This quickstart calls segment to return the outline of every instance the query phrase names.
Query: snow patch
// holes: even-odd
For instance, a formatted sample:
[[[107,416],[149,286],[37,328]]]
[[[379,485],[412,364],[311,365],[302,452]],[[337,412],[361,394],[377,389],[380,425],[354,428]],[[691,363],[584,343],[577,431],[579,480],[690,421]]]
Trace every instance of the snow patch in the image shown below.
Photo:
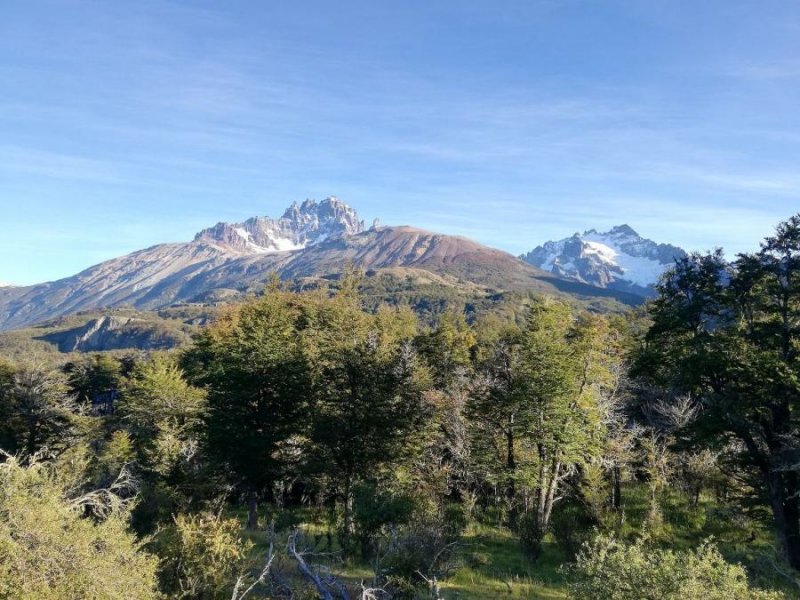
[[[276,251],[288,251],[302,249],[305,247],[305,244],[297,244],[293,242],[293,240],[286,238],[276,238],[272,240],[276,247]]]
[[[623,278],[637,285],[644,287],[654,284],[665,269],[665,265],[653,259],[646,257],[633,256],[621,250],[613,238],[591,233],[583,237],[585,251],[595,254],[600,261],[611,266],[618,266],[623,271]]]

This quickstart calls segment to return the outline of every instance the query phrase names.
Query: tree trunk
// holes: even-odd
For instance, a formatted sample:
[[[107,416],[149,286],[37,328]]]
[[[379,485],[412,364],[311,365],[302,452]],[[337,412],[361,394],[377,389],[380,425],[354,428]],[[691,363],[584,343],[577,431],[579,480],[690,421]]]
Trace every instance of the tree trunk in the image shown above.
[[[611,470],[612,480],[612,490],[611,505],[614,510],[619,510],[621,507],[621,470],[619,466],[615,465]]]
[[[353,519],[353,509],[354,499],[352,477],[346,475],[344,486],[344,492],[343,539],[341,540],[343,548],[349,550],[350,546],[350,541],[355,531]]]
[[[512,414],[509,418],[508,427],[506,432],[507,452],[508,491],[507,492],[509,501],[513,504],[513,501],[516,493],[515,482],[515,476],[516,464],[514,448],[514,415]]]
[[[542,444],[537,444],[538,455],[539,459],[539,479],[537,489],[537,522],[540,527],[543,523],[546,506],[546,497],[549,487],[549,483],[546,465],[546,456],[544,448]]]
[[[800,506],[798,496],[798,479],[796,473],[776,472],[771,472],[768,476],[767,486],[774,519],[784,557],[793,568],[800,570]]]
[[[561,474],[561,462],[554,459],[553,462],[553,471],[551,475],[550,484],[548,489],[542,523],[542,530],[546,531],[549,525],[550,520],[555,502],[555,499]]]
[[[249,530],[258,530],[258,496],[255,490],[250,490],[247,497],[248,511],[248,516],[246,528]]]

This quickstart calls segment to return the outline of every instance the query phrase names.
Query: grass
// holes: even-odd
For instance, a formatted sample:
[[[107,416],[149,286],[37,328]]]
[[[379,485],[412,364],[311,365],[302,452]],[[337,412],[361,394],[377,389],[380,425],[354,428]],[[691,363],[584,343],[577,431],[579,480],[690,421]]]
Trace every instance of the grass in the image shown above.
[[[678,551],[696,548],[703,540],[712,537],[725,557],[748,567],[754,582],[761,587],[783,590],[788,598],[797,597],[797,588],[771,566],[769,557],[774,556],[774,539],[766,514],[757,513],[747,516],[743,511],[730,509],[717,503],[713,496],[703,496],[698,506],[692,506],[678,490],[668,490],[662,499],[661,522],[657,527],[647,526],[648,494],[646,487],[641,485],[629,485],[623,492],[625,509],[623,521],[617,529],[621,538],[632,538],[646,531],[655,544]],[[499,598],[543,600],[567,599],[568,574],[560,568],[571,560],[552,538],[546,539],[540,556],[535,562],[527,557],[513,533],[501,526],[472,523],[458,544],[458,567],[445,579],[440,582],[443,597],[449,600],[480,600]],[[311,561],[326,564],[332,572],[357,589],[360,582],[370,582],[373,576],[372,566],[368,562],[355,559],[342,560],[340,547],[334,534],[328,541],[325,515],[309,509],[296,509],[277,515],[280,530],[287,533],[293,525],[298,525],[316,555]],[[254,552],[261,557],[268,544],[267,535],[263,532],[245,534],[256,546]],[[245,518],[243,511],[236,511],[236,515],[243,523]],[[293,566],[286,563],[287,572]]]
[[[443,582],[444,597],[449,599],[480,600],[491,598],[510,598],[551,600],[566,598],[565,582],[559,567],[566,560],[553,543],[546,543],[542,554],[535,563],[526,557],[517,541],[510,532],[504,529],[473,525],[464,536],[461,552],[465,565]]]
[[[538,560],[534,562],[526,557],[514,535],[505,528],[475,524],[470,526],[459,543],[457,563],[461,565],[447,578],[440,582],[443,597],[449,600],[485,600],[489,598],[503,598],[541,600],[567,599],[565,581],[559,566],[567,560],[554,543],[546,543]],[[333,546],[328,548],[325,525],[314,512],[303,509],[294,511],[290,521],[301,522],[300,528],[313,552],[318,554],[312,561],[326,563],[327,567],[356,590],[361,582],[370,582],[374,576],[372,566],[367,562],[356,559],[340,560],[341,550],[335,535],[332,536]],[[264,531],[246,532],[244,537],[254,543],[253,556],[255,560],[261,559],[269,544],[268,536]],[[245,517],[243,511],[236,511],[234,515],[244,523]]]

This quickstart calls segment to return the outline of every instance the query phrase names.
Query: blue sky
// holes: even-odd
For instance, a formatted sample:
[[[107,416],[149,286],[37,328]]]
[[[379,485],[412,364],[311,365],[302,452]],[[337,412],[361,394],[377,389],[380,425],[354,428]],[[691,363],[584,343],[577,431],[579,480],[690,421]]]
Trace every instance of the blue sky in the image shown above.
[[[31,283],[70,275],[94,263],[160,242],[189,240],[197,230],[221,220],[240,220],[255,215],[279,216],[290,201],[337,195],[367,218],[460,234],[517,253],[576,231],[627,222],[645,236],[697,250],[723,245],[729,253],[753,249],[775,223],[800,210],[800,9],[797,1],[676,0],[372,1],[170,1],[3,0],[0,15],[0,280]]]

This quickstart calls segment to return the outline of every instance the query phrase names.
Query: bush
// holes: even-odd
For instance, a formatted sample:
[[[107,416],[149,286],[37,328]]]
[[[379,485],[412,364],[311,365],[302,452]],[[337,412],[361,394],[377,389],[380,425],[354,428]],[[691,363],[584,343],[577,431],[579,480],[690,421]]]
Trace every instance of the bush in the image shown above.
[[[536,513],[531,511],[524,514],[519,518],[517,525],[517,530],[523,551],[533,560],[539,559],[542,549],[542,543],[546,532],[540,526]]]
[[[52,466],[38,462],[24,468],[13,458],[8,458],[0,467],[0,598],[23,600],[62,600],[68,598],[90,598],[94,600],[155,600],[157,593],[156,577],[157,559],[142,550],[141,544],[128,530],[128,510],[124,502],[109,491],[77,497],[71,495],[77,483],[56,475]],[[93,518],[84,517],[88,512]]]
[[[568,502],[558,507],[555,511],[551,520],[550,529],[557,544],[567,556],[574,557],[585,543],[591,539],[594,520],[584,506],[575,502]]]
[[[361,546],[363,556],[368,556],[381,534],[386,532],[388,526],[401,526],[409,521],[415,509],[415,501],[408,495],[379,489],[373,484],[365,484],[357,485],[355,492],[353,516],[356,536]]]
[[[706,542],[693,552],[677,552],[648,548],[642,540],[628,546],[609,536],[600,535],[582,549],[571,572],[575,580],[570,586],[571,596],[576,599],[609,600],[779,600],[784,597],[779,593],[756,590],[750,587],[745,570],[741,565],[728,563],[712,543]]]
[[[382,557],[378,574],[386,578],[397,595],[404,597],[402,590],[410,590],[423,583],[425,578],[431,580],[435,578],[439,580],[448,575],[459,566],[455,563],[455,542],[449,539],[447,532],[439,523],[418,524],[418,525],[393,534],[384,543],[379,552]]]
[[[452,540],[456,540],[463,534],[467,527],[468,523],[468,516],[465,508],[462,504],[452,503],[446,506],[444,510],[443,519],[444,526],[447,537]]]
[[[235,519],[225,519],[213,514],[179,515],[175,518],[175,525],[161,541],[164,547],[165,565],[162,571],[162,585],[168,591],[180,591],[183,598],[198,600],[229,599],[238,576],[246,571],[248,554],[252,547],[252,543],[241,538],[241,524]]]

